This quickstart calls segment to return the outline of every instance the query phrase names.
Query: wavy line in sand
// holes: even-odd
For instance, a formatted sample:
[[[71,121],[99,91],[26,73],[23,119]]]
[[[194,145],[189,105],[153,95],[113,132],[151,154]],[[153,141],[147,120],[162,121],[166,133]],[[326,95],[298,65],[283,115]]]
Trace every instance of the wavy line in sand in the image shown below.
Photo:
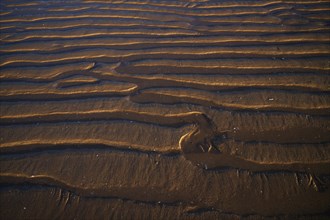
[[[260,171],[281,170],[318,173],[326,173],[330,164],[330,160],[310,162],[293,162],[277,163],[259,162],[246,159],[236,155],[222,154],[218,147],[226,141],[226,131],[220,132],[217,127],[206,114],[199,112],[192,112],[179,114],[159,115],[129,111],[117,111],[107,112],[109,111],[94,115],[97,117],[112,119],[123,119],[169,126],[173,127],[182,126],[186,124],[195,124],[194,129],[181,137],[179,141],[179,147],[185,158],[190,161],[195,165],[208,169],[213,169],[217,168],[230,167],[258,172]],[[58,113],[55,114],[23,116],[21,119],[16,117],[1,118],[1,122],[19,121],[26,122],[33,121],[37,118],[45,122],[70,119],[80,119],[82,115],[86,114],[87,119],[90,117],[90,112],[78,114]],[[32,143],[26,143],[23,148],[15,146],[21,143],[2,144],[2,151],[9,152],[16,149],[25,150],[31,146],[41,147]],[[123,143],[117,145],[122,148]],[[170,153],[172,152],[166,151],[162,153]],[[110,146],[107,142],[106,146]],[[115,144],[110,142],[110,145]],[[125,146],[130,145],[126,143]]]
[[[159,189],[155,187],[148,189],[148,192],[146,196],[145,190],[138,188],[113,187],[109,190],[87,188],[81,185],[77,186],[66,183],[54,177],[46,175],[31,175],[8,173],[0,174],[0,184],[6,187],[10,184],[10,188],[19,188],[19,186],[35,186],[44,190],[47,188],[58,188],[59,192],[53,195],[65,208],[67,205],[72,206],[72,202],[73,196],[78,196],[78,201],[83,198],[92,199],[118,199],[124,201],[133,201],[135,204],[138,203],[153,205],[172,206],[182,206],[184,214],[200,214],[204,212],[218,212],[222,214],[231,213],[235,210],[236,215],[240,216],[252,213],[245,208],[241,209],[239,205],[233,209],[229,208],[232,212],[227,212],[219,207],[219,204],[209,204],[205,201],[201,201],[189,200],[189,196],[185,196],[182,192],[176,192],[175,190],[170,193],[164,193],[166,194],[159,193]],[[315,190],[320,186],[320,181],[317,177],[310,175],[309,178],[312,185]],[[266,215],[269,217],[272,211],[260,209],[257,212],[253,211],[254,215]]]

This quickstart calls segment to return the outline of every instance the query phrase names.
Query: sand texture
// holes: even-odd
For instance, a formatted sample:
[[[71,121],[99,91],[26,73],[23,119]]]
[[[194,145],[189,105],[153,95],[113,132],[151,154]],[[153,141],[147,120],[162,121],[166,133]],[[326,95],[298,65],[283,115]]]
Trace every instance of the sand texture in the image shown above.
[[[0,1],[0,169],[0,219],[216,219],[329,219],[330,210],[330,0],[226,0],[222,1],[212,0],[131,0],[41,1]]]

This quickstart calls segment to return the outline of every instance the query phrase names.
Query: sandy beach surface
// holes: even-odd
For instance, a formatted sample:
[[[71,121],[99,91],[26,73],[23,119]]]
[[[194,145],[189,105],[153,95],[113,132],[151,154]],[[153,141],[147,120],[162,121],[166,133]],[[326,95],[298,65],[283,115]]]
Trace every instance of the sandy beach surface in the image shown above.
[[[206,219],[330,219],[330,213],[330,30],[330,1],[326,0],[240,0],[198,0],[194,1],[154,0],[141,0],[31,1],[0,1],[0,219]]]

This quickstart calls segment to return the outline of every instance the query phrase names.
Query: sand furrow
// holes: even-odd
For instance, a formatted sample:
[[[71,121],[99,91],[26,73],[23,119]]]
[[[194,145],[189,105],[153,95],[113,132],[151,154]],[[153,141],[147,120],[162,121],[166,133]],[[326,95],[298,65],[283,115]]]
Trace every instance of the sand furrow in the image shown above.
[[[328,37],[323,34],[304,34],[294,35],[289,38],[286,35],[277,34],[269,36],[206,36],[193,37],[187,36],[179,38],[150,38],[152,39],[137,37],[99,38],[85,39],[75,39],[47,40],[35,42],[35,41],[20,42],[13,44],[0,45],[0,51],[9,52],[48,51],[67,50],[76,48],[95,47],[105,47],[130,49],[135,48],[141,48],[174,47],[183,46],[187,47],[216,46],[265,46],[272,45],[283,46],[292,44],[298,46],[302,46],[308,44],[317,46],[319,44],[326,44],[328,41]]]
[[[96,98],[92,99],[73,100],[41,101],[30,102],[28,101],[12,102],[2,102],[1,108],[3,124],[8,124],[17,122],[18,123],[27,123],[48,122],[55,121],[59,118],[65,118],[70,121],[80,120],[101,120],[112,119],[110,113],[119,115],[125,112],[131,112],[136,114],[136,118],[127,118],[138,120],[141,122],[154,123],[162,118],[168,123],[168,118],[163,117],[153,119],[149,116],[156,115],[182,115],[192,112],[199,112],[209,116],[216,125],[219,132],[226,132],[231,136],[238,140],[254,141],[253,140],[285,143],[290,142],[299,142],[304,141],[308,143],[317,143],[317,141],[325,141],[329,140],[327,133],[328,117],[324,117],[301,114],[278,112],[259,112],[226,111],[210,108],[206,106],[183,104],[172,105],[148,104],[141,105],[137,103],[131,102],[124,98]],[[143,113],[146,117],[142,117]],[[75,117],[75,113],[78,113]]]
[[[162,89],[148,89],[140,91],[138,94],[132,96],[131,98],[134,102],[143,103],[154,103],[152,102],[169,104],[180,103],[190,103],[205,106],[211,106],[216,108],[233,109],[252,110],[261,111],[265,110],[276,111],[299,112],[309,114],[319,114],[327,115],[330,109],[329,102],[330,102],[329,97],[323,95],[297,94],[287,92],[271,91],[252,91],[220,93],[213,93],[204,91],[188,89],[172,89],[164,88]],[[308,104],[300,101],[305,99],[309,99]]]
[[[64,64],[45,67],[26,67],[6,68],[2,69],[2,74],[0,77],[4,85],[11,82],[42,83],[57,83],[57,85],[82,81],[84,80],[92,82],[103,81],[117,81],[137,84],[139,89],[169,87],[180,87],[193,88],[202,90],[219,91],[231,91],[240,90],[245,88],[258,89],[291,90],[296,91],[329,91],[329,84],[330,80],[329,76],[322,74],[309,73],[301,74],[287,74],[287,73],[267,75],[268,74],[250,75],[202,75],[204,74],[177,75],[173,74],[167,75],[156,74],[152,75],[137,73],[139,74],[131,74],[119,73],[114,69],[118,66],[103,63],[85,62],[80,63]]]
[[[288,214],[307,214],[317,207],[318,213],[326,210],[326,205],[313,205],[317,201],[328,201],[328,192],[319,193],[317,189],[321,190],[321,186],[317,181],[318,188],[309,185],[310,179],[315,182],[317,178],[325,179],[325,187],[329,184],[328,179],[323,177],[313,177],[307,174],[291,173],[280,173],[250,174],[244,171],[229,170],[224,172],[208,171],[196,168],[188,163],[181,157],[160,157],[156,155],[137,155],[133,152],[128,154],[96,150],[92,152],[85,151],[73,152],[67,151],[65,156],[61,153],[56,153],[51,155],[43,154],[32,155],[28,158],[19,158],[2,160],[3,173],[1,177],[2,183],[20,183],[27,182],[62,187],[83,196],[117,197],[153,203],[158,201],[165,203],[181,202],[185,204],[192,203],[199,207],[209,207],[219,211],[240,214],[253,214],[244,204],[244,196],[251,196],[255,198],[251,205],[254,209],[254,213],[265,215],[272,215],[280,210]],[[308,204],[299,205],[290,201],[282,201],[287,194],[291,195],[294,200],[304,199]],[[270,204],[280,204],[273,208],[264,209],[257,205],[266,201]],[[150,171],[147,176],[140,176],[139,169]],[[47,174],[44,174],[49,163],[58,165],[47,170]],[[214,194],[209,189],[218,188],[220,194]],[[178,168],[180,171],[175,178],[171,177],[172,173],[177,171]],[[144,188],[148,188],[148,195],[144,193]],[[77,171],[74,176],[70,175],[73,170]],[[188,171],[190,175],[180,175]],[[311,197],[311,200],[305,200],[306,197]],[[197,196],[204,199],[198,201]],[[102,161],[108,161],[105,165]],[[75,164],[79,163],[79,169]],[[84,172],[78,171],[83,168]],[[199,191],[194,191],[197,187]]]
[[[246,220],[250,220],[264,218],[275,220],[279,216],[265,216],[254,214],[245,216],[232,213],[219,212],[211,209],[198,207],[193,204],[188,205],[177,203],[167,204],[160,201],[153,203],[115,198],[109,198],[85,197],[63,189],[58,187],[47,187],[36,184],[18,184],[20,185],[5,186],[2,192],[1,202],[5,200],[3,207],[4,211],[0,213],[1,217],[8,218],[14,218],[18,215],[23,215],[27,218],[41,218],[74,219],[72,218],[86,219],[91,216],[94,218],[101,218],[105,215],[112,219],[143,219],[148,212],[148,218],[155,219],[166,220],[173,219],[194,220],[201,219]],[[293,218],[300,220],[306,219],[302,215],[281,215],[281,219],[289,220]],[[316,214],[308,215],[309,219],[327,219],[326,213],[322,214]],[[33,201],[41,201],[41,204],[36,205]],[[13,206],[17,207],[15,211],[9,208]],[[28,191],[24,190],[27,186],[31,189]]]

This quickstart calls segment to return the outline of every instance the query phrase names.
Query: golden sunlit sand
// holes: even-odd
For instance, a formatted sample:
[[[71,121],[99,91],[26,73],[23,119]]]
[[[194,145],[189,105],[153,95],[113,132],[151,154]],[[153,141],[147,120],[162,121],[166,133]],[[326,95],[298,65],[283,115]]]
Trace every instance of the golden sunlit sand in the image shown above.
[[[0,1],[0,85],[1,115],[0,168],[0,219],[229,219],[328,219],[330,205],[330,127],[329,4],[329,0],[275,1],[204,0],[188,1],[157,0],[124,1],[89,0],[84,1]]]

